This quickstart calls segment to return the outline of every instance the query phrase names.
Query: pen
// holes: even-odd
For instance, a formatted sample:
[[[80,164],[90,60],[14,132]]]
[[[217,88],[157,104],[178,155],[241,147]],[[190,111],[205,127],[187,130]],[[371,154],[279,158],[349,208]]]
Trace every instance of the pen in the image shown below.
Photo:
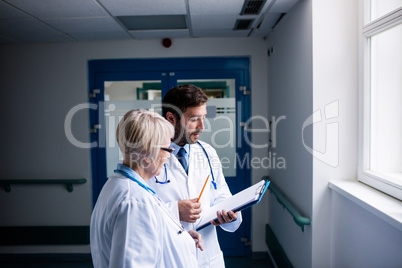
[[[198,203],[199,201],[200,200],[205,187],[208,181],[209,177],[209,174],[205,182],[200,194],[198,199],[197,200]]]

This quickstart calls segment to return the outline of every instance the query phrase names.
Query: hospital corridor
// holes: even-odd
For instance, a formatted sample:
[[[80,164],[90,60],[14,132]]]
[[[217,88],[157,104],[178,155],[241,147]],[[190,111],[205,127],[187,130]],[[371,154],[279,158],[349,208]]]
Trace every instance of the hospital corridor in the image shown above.
[[[0,267],[80,268],[120,266],[266,268],[296,267],[307,268],[402,267],[402,0],[106,0],[0,0],[0,171]]]

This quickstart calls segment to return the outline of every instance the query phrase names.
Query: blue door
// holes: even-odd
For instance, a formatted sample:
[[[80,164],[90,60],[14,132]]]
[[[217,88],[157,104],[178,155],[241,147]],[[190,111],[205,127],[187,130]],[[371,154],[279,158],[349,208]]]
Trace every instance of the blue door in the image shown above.
[[[241,122],[245,122],[250,117],[249,96],[240,89],[249,88],[249,58],[192,58],[190,59],[128,60],[102,60],[89,62],[90,92],[95,92],[89,100],[99,107],[91,111],[90,119],[94,130],[91,136],[91,141],[97,142],[98,146],[92,149],[93,197],[94,205],[104,183],[112,173],[117,163],[122,159],[114,135],[118,123],[122,116],[130,109],[139,108],[151,109],[161,113],[161,100],[169,89],[179,84],[191,83],[201,87],[209,97],[207,109],[208,114],[205,123],[205,129],[199,138],[214,147],[222,161],[224,175],[233,195],[251,184],[250,171],[244,161],[250,158],[250,149],[245,140],[245,132],[241,126]],[[243,211],[243,222],[239,230],[233,233],[224,232],[218,227],[218,234],[220,243],[225,256],[243,256],[248,254],[252,251],[242,241],[250,237],[251,233],[251,209]]]

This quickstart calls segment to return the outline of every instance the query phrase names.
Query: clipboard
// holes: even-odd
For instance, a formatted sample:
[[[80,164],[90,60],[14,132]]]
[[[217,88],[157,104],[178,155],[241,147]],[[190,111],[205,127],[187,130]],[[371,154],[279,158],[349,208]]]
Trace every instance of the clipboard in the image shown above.
[[[204,211],[196,229],[198,231],[206,227],[212,223],[209,222],[213,220],[217,221],[216,212],[223,210],[237,212],[243,210],[256,204],[260,201],[262,197],[271,182],[267,180],[261,180],[261,181],[245,189],[229,198],[226,199],[220,203],[208,208],[206,211]]]

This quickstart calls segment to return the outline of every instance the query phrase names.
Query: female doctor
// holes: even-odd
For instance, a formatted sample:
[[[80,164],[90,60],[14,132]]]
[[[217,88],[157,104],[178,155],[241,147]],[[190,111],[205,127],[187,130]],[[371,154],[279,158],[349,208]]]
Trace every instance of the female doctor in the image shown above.
[[[118,125],[116,135],[118,144],[123,155],[123,163],[118,165],[116,170],[103,187],[93,211],[90,230],[91,250],[94,267],[197,267],[196,246],[202,250],[201,237],[196,231],[185,231],[178,218],[169,210],[165,204],[145,182],[159,174],[164,163],[173,151],[170,147],[170,139],[174,133],[172,125],[159,115],[143,110],[132,110],[127,112]]]

